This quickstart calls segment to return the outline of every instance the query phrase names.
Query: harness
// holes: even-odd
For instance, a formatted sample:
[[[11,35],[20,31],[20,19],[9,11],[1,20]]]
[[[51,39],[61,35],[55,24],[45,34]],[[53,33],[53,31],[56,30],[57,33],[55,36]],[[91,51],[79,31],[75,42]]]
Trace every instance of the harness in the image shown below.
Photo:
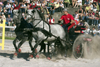
[[[51,33],[51,28],[48,22],[43,19],[42,16],[39,11],[37,11],[39,15],[42,19],[34,19],[35,22],[35,20],[39,20],[39,21],[34,27],[36,31],[40,31],[46,36],[47,36],[45,40],[47,40],[49,36],[50,38],[52,34]],[[42,20],[43,22],[43,28],[36,27]],[[49,31],[48,31],[44,29],[44,23],[46,23],[49,27]]]

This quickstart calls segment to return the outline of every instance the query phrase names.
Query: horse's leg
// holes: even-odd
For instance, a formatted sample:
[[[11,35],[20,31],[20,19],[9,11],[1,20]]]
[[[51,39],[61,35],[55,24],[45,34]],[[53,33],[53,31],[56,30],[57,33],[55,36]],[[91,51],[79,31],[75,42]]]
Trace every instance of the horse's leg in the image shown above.
[[[15,48],[16,52],[17,50],[16,42],[18,42],[19,41],[17,37],[16,37],[13,42],[13,44]]]
[[[16,52],[14,54],[13,58],[11,59],[17,58],[17,54],[16,51],[17,52],[18,48],[16,45],[16,41],[17,43],[19,41],[17,37],[16,37],[14,41],[13,40],[13,44],[15,48],[15,49]]]
[[[40,57],[38,56],[36,52],[35,54],[35,51],[38,46],[41,42],[43,40],[38,40],[35,45],[32,53],[33,55],[34,56],[38,58]]]
[[[21,47],[24,42],[28,40],[28,37],[24,37],[18,45],[18,49]],[[18,53],[18,50],[17,51]]]
[[[14,52],[14,57],[17,57],[18,52],[19,54],[19,49],[22,45],[28,38],[26,36],[25,39],[24,37],[18,45],[18,49],[17,47],[15,54]]]
[[[32,45],[32,39],[33,41],[32,36],[29,40],[29,45],[31,49],[32,52],[34,49]],[[27,59],[29,61],[32,57],[33,59],[33,55],[31,53]]]
[[[44,49],[44,54],[46,51],[46,44],[44,43],[43,45]]]
[[[51,55],[49,51],[50,43],[49,41],[48,44],[48,50],[47,48],[48,54],[47,59],[50,60],[51,59]]]
[[[66,45],[65,50],[65,57],[67,57],[67,52],[68,50]]]
[[[41,47],[39,51],[40,53],[43,49],[45,54],[46,43],[45,45],[44,41],[44,39],[40,44]]]
[[[50,53],[49,50],[50,43],[48,41],[48,47],[47,51],[48,49],[48,55]]]

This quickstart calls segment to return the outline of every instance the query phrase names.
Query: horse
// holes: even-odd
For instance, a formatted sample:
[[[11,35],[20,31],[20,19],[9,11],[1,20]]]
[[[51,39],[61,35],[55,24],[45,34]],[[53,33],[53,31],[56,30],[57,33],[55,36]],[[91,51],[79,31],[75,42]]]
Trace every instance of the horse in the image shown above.
[[[28,40],[29,42],[30,47],[33,52],[33,47],[31,43],[32,43],[33,35],[32,34],[32,30],[29,30],[31,28],[32,28],[34,27],[23,18],[21,10],[19,8],[18,14],[14,14],[13,20],[16,25],[16,27],[15,31],[16,37],[13,42],[13,44],[15,48],[15,52],[13,58],[13,59],[17,57],[18,53],[22,52],[21,51],[20,47],[21,47],[24,42]],[[20,43],[19,43],[17,48],[16,43],[17,42],[20,41]],[[27,28],[28,28],[29,28],[28,30]],[[25,29],[25,30],[24,31],[24,29]],[[30,56],[31,56],[31,55],[30,54]]]
[[[40,11],[36,8],[34,9],[33,9],[32,13],[29,14],[32,14],[34,17],[34,22],[32,23],[34,27],[38,27],[45,30],[50,33],[51,33],[51,36],[47,35],[46,37],[43,32],[39,31],[37,31],[35,35],[35,33],[31,33],[35,36],[36,44],[34,45],[34,49],[32,53],[33,53],[33,56],[35,51],[35,50],[38,46],[43,40],[48,42],[50,46],[53,46],[52,49],[53,47],[52,51],[54,51],[55,46],[54,48],[55,45],[52,43],[55,43],[58,39],[62,45],[62,46],[66,48],[66,45],[64,41],[66,41],[66,33],[62,26],[58,24],[54,24],[50,25],[45,21],[44,20],[42,17],[44,16],[41,15],[41,11]],[[65,51],[67,51],[66,49]],[[66,52],[65,54],[67,54]]]

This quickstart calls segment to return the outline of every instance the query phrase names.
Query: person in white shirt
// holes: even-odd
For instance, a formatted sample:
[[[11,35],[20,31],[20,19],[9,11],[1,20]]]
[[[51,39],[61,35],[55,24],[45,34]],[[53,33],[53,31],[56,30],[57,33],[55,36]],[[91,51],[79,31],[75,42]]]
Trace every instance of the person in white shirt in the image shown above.
[[[27,3],[30,3],[30,0],[26,0]]]
[[[40,1],[38,1],[37,6],[40,7],[41,5]]]
[[[90,4],[91,10],[93,10],[93,5],[91,1]]]
[[[7,12],[11,7],[11,6],[9,2],[8,2],[6,6]]]
[[[97,32],[94,26],[92,29],[92,33],[94,37],[95,36]]]
[[[90,29],[86,26],[85,34],[89,34],[90,33]]]
[[[75,11],[76,15],[75,13],[75,18],[74,19],[78,21],[79,21],[79,15],[77,11]]]
[[[90,0],[90,3],[93,3],[93,0]]]
[[[82,6],[82,0],[77,0],[76,5],[75,3],[75,7],[77,4],[77,8],[79,6]]]

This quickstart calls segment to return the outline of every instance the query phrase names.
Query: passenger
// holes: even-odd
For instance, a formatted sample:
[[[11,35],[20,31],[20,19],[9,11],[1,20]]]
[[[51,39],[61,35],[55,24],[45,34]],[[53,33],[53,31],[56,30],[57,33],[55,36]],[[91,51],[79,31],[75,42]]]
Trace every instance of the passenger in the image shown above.
[[[55,22],[54,18],[52,18],[51,14],[47,20],[49,24],[54,24]]]

